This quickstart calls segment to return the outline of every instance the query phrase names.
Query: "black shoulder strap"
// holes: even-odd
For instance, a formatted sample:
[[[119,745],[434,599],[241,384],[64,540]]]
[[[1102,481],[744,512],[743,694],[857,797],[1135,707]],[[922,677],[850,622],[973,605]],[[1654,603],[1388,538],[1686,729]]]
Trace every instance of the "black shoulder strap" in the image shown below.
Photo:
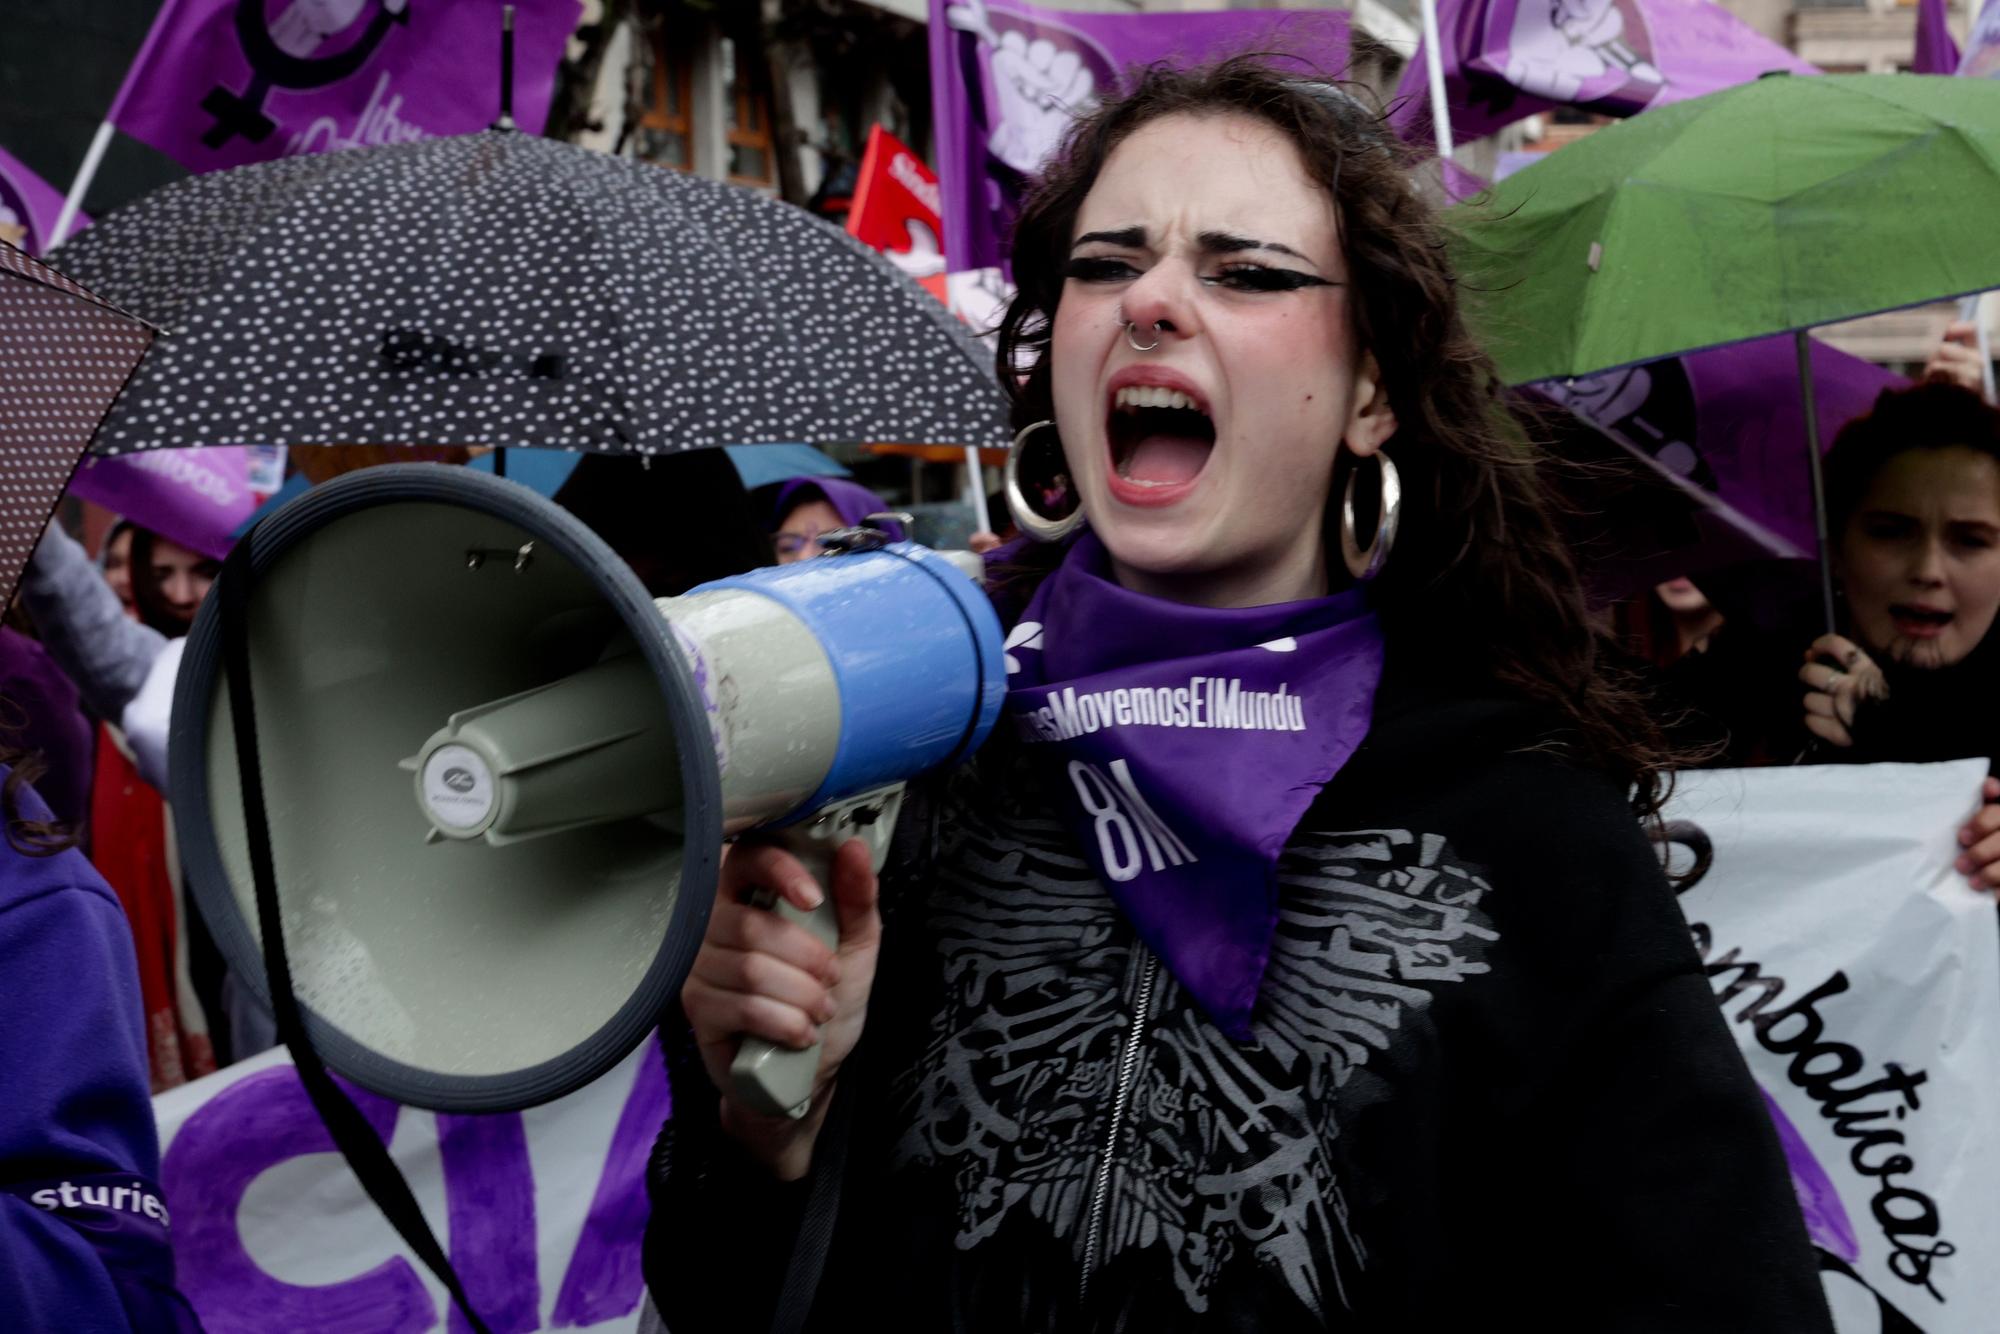
[[[793,1250],[773,1315],[772,1334],[802,1334],[818,1292],[839,1211],[854,1104],[859,1100],[858,1081],[850,1077],[837,1085],[833,1103],[814,1146],[812,1180],[793,1246]]]
[[[811,1181],[771,1326],[772,1334],[802,1334],[818,1292],[839,1212],[855,1103],[860,1100],[868,1077],[867,1058],[871,1044],[864,1038],[850,1057],[815,1145]],[[944,775],[926,775],[910,782],[886,863],[883,884],[885,926],[895,902],[926,882],[937,858]]]
[[[444,1284],[475,1334],[491,1334],[473,1308],[447,1256],[432,1233],[408,1185],[378,1135],[326,1069],[308,1038],[294,991],[283,933],[261,776],[248,647],[248,613],[253,571],[250,560],[251,540],[240,539],[224,563],[219,583],[222,647],[241,783],[247,839],[266,972],[278,1035],[290,1054],[312,1105],[362,1186],[406,1243]]]

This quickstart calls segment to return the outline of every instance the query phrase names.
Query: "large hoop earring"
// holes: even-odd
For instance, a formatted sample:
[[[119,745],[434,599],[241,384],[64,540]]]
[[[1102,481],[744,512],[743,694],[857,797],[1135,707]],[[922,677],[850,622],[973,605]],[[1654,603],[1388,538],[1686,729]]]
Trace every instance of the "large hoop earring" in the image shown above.
[[[1397,534],[1400,506],[1400,478],[1394,463],[1384,451],[1375,453],[1379,483],[1376,529],[1366,549],[1358,544],[1355,505],[1355,486],[1360,466],[1349,471],[1340,511],[1340,543],[1343,560],[1355,582],[1364,583],[1378,577],[1387,562]]]
[[[1025,535],[1039,542],[1059,542],[1074,533],[1084,522],[1084,514],[1080,504],[1068,514],[1058,518],[1049,517],[1034,508],[1022,486],[1020,462],[1029,438],[1040,429],[1055,427],[1052,419],[1031,423],[1016,434],[1009,448],[1004,473],[1004,491],[1010,513],[1018,529]],[[1074,496],[1075,488],[1072,482],[1069,489]]]

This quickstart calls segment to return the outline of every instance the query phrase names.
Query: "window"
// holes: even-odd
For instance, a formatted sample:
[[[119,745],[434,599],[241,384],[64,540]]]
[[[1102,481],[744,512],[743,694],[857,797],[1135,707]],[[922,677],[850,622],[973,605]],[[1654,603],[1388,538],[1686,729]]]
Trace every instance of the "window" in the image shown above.
[[[634,136],[637,155],[644,160],[683,171],[693,170],[692,97],[691,59],[685,48],[672,48],[663,32],[654,32],[650,45],[649,68],[645,71],[647,90]]]
[[[769,100],[765,79],[756,68],[752,46],[726,38],[722,43],[722,67],[728,80],[723,94],[726,113],[727,178],[734,183],[770,188],[775,182],[775,161]]]

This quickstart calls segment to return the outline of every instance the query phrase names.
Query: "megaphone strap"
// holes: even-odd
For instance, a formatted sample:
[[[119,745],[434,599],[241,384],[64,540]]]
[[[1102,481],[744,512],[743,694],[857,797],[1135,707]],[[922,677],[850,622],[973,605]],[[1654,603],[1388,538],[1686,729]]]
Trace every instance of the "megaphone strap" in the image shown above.
[[[453,1266],[431,1231],[407,1183],[380,1138],[343,1089],[334,1082],[306,1033],[293,984],[283,932],[261,775],[249,655],[249,601],[254,579],[251,535],[246,535],[225,559],[218,580],[221,640],[244,808],[246,840],[259,918],[264,961],[278,1035],[291,1056],[311,1103],[358,1180],[400,1236],[442,1282],[476,1334],[491,1332],[475,1311]]]
[[[833,1103],[814,1143],[811,1180],[783,1282],[773,1313],[771,1334],[800,1334],[805,1328],[817,1294],[838,1217],[855,1103],[859,1100],[863,1077],[860,1059],[867,1045],[865,1041],[849,1057],[846,1079],[836,1086]]]

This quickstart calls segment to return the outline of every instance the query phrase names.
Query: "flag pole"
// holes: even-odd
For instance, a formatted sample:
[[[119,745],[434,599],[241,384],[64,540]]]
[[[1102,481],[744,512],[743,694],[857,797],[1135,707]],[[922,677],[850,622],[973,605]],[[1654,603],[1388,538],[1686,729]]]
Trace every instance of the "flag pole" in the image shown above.
[[[98,126],[81,165],[71,184],[50,236],[43,245],[43,254],[56,247],[64,239],[81,208],[82,201],[94,179],[112,139],[114,128],[111,120],[107,119]]]
[[[1439,158],[1450,160],[1454,151],[1445,85],[1440,34],[1435,0],[1421,0],[1422,46],[1425,57],[1431,98],[1433,127]]]

